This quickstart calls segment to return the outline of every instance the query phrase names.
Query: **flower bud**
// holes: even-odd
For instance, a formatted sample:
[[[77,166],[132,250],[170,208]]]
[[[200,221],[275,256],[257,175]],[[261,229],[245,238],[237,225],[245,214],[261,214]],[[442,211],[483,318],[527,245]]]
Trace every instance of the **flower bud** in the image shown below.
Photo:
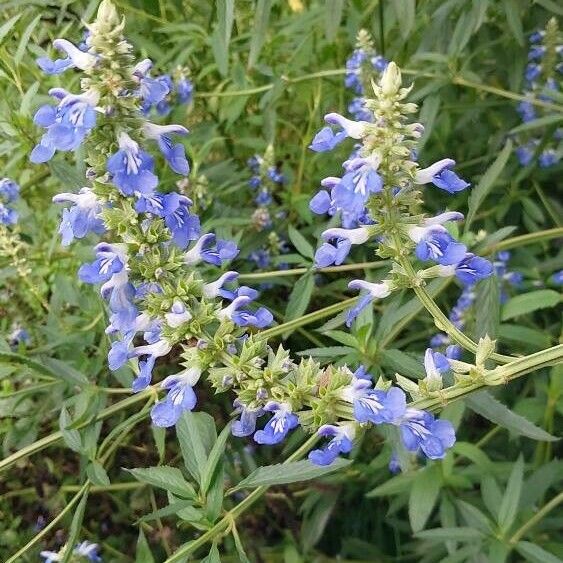
[[[381,79],[381,85],[382,91],[384,95],[389,96],[396,94],[399,90],[401,86],[401,73],[398,67],[394,62],[390,62],[385,70]]]

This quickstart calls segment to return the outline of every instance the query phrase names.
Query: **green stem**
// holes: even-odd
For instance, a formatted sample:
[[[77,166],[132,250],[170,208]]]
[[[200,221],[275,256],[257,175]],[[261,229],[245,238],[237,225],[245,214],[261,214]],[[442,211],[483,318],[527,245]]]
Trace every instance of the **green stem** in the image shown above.
[[[443,330],[459,344],[471,352],[476,353],[477,349],[477,344],[458,329],[447,317],[441,310],[430,294],[429,294],[423,286],[413,285],[413,289],[415,293],[424,306],[432,316],[438,329]],[[409,260],[400,256],[398,260],[410,279],[416,282],[416,274]],[[495,361],[501,363],[506,363],[514,359],[509,356],[493,353],[490,358]]]
[[[226,531],[234,520],[256,502],[267,490],[269,486],[260,486],[253,491],[242,501],[232,509],[225,514],[221,520],[205,533],[193,541],[188,543],[181,547],[168,559],[163,563],[170,563],[187,560],[185,558],[207,543]],[[284,463],[289,463],[297,460],[304,456],[318,440],[318,436],[316,434],[312,436],[284,461]]]
[[[266,339],[283,333],[289,330],[293,330],[297,328],[311,323],[341,311],[352,305],[358,300],[354,297],[332,305],[301,317],[266,330],[259,333],[260,337]]]
[[[58,431],[47,436],[31,444],[0,461],[0,473],[13,465],[20,460],[41,451],[62,439],[62,433]],[[152,387],[116,403],[100,411],[93,420],[86,421],[76,428],[79,429],[109,417],[118,412],[149,397],[155,391]]]
[[[87,480],[86,482],[66,506],[46,527],[37,534],[16,553],[4,563],[13,563],[19,560],[21,556],[25,553],[54,528],[57,524],[79,501],[83,495],[87,493],[90,486],[90,481]],[[66,549],[72,549],[72,546],[68,547]]]
[[[485,247],[481,252],[485,254],[490,254],[498,251],[525,245],[531,244],[542,241],[556,238],[563,237],[563,226],[555,228],[513,237]]]
[[[524,534],[538,523],[553,509],[563,502],[563,492],[561,492],[545,505],[523,525],[519,528],[509,540],[509,545],[516,545],[520,539]]]
[[[524,96],[513,92],[498,88],[470,81],[456,75],[452,80],[453,84],[462,86],[493,94],[510,99],[518,101],[526,101],[534,105],[559,112],[563,112],[563,106],[541,100],[536,98]]]
[[[244,274],[240,274],[238,279],[242,281],[252,281],[277,277],[284,277],[304,274],[310,271],[314,271],[316,273],[333,273],[347,271],[351,271],[363,269],[372,269],[381,268],[389,265],[389,261],[383,260],[378,260],[378,261],[349,264],[324,268],[314,269],[304,267],[285,270],[279,270],[255,273]]]
[[[561,344],[524,357],[516,359],[487,373],[483,379],[471,384],[457,384],[443,390],[435,397],[424,398],[413,402],[411,406],[421,409],[435,410],[450,402],[464,397],[485,387],[503,384],[525,375],[531,372],[547,366],[563,362],[563,344]]]

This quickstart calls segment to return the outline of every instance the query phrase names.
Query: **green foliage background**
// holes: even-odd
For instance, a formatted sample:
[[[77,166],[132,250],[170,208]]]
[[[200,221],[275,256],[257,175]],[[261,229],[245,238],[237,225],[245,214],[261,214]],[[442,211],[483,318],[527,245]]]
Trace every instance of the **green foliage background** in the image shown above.
[[[563,267],[561,244],[562,212],[561,163],[554,168],[520,167],[512,152],[512,137],[522,131],[515,107],[521,97],[528,34],[563,12],[553,0],[398,0],[390,1],[222,0],[215,2],[168,0],[115,1],[127,20],[127,34],[139,58],[151,57],[159,74],[181,65],[189,68],[196,92],[193,105],[176,107],[166,121],[186,124],[193,185],[205,192],[204,228],[237,240],[244,256],[267,241],[253,229],[246,159],[272,145],[288,182],[277,203],[288,215],[279,225],[279,235],[290,240],[293,250],[279,259],[296,271],[287,277],[258,273],[247,260],[236,264],[250,285],[266,281],[272,285],[261,295],[280,323],[299,318],[295,331],[273,332],[273,339],[285,338],[291,349],[323,361],[367,365],[375,375],[397,371],[415,379],[422,376],[420,362],[427,340],[437,330],[416,299],[406,293],[376,306],[350,334],[342,330],[341,308],[325,309],[344,300],[348,275],[313,275],[311,258],[326,221],[312,215],[307,205],[323,177],[336,174],[347,149],[336,150],[332,158],[312,153],[307,148],[327,111],[345,111],[351,95],[343,86],[344,65],[361,27],[371,32],[377,52],[398,63],[416,86],[410,99],[421,105],[421,121],[427,126],[419,159],[425,165],[447,156],[457,159],[456,169],[477,188],[452,197],[429,193],[425,205],[432,211],[469,208],[470,227],[463,237],[485,254],[508,247],[514,251],[510,268],[525,273],[525,291],[499,306],[496,279],[482,285],[469,335],[476,339],[486,333],[498,337],[501,350],[523,355],[559,343],[561,335],[560,295],[548,276]],[[129,409],[111,407],[128,396],[129,372],[110,373],[107,368],[106,312],[94,289],[76,282],[76,270],[92,254],[88,242],[62,249],[57,232],[59,209],[49,203],[53,194],[81,187],[85,167],[79,156],[59,155],[47,165],[32,166],[27,158],[39,135],[31,119],[51,86],[78,89],[77,75],[44,76],[34,63],[58,36],[80,41],[81,21],[91,21],[98,2],[3,1],[0,28],[0,175],[15,179],[22,187],[20,231],[25,275],[18,275],[11,252],[1,249],[0,292],[0,435],[4,459],[54,432],[62,432],[49,448],[0,466],[0,551],[5,561],[34,536],[37,518],[55,518],[71,500],[85,474],[93,484],[88,503],[76,502],[56,525],[16,561],[37,561],[39,549],[53,546],[67,536],[100,542],[105,561],[163,561],[175,549],[212,525],[223,508],[229,509],[247,493],[226,490],[261,466],[278,463],[297,447],[299,436],[280,449],[256,449],[248,442],[230,439],[218,432],[228,423],[230,400],[202,388],[198,402],[209,415],[187,417],[183,431],[165,433],[133,418],[144,403],[134,396]],[[545,439],[542,429],[556,436],[563,412],[561,366],[542,370],[491,395],[447,406],[444,414],[458,426],[458,443],[445,459],[392,478],[387,469],[391,451],[372,433],[354,453],[354,463],[330,475],[306,482],[300,468],[264,477],[274,484],[263,501],[237,519],[236,532],[211,549],[206,561],[243,561],[243,546],[250,561],[528,561],[546,563],[563,559],[560,444]],[[543,118],[526,129],[547,142],[561,122],[562,96],[544,107]],[[428,286],[446,311],[453,304],[460,289],[440,280]],[[14,351],[6,341],[15,323],[28,328],[33,344]],[[357,262],[373,262],[374,254],[362,249],[354,256]],[[154,513],[168,503],[185,503],[170,512]],[[159,465],[172,466],[155,474],[139,469]],[[174,187],[174,176],[163,174],[162,186]],[[193,527],[195,509],[204,520]],[[514,237],[533,234],[523,243]],[[377,281],[377,267],[368,274]],[[194,508],[193,495],[203,501]]]

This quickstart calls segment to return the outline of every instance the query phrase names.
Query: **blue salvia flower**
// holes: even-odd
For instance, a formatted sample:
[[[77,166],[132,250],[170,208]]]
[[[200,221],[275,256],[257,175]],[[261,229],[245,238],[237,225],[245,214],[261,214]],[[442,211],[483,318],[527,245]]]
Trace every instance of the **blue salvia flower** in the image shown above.
[[[489,277],[493,272],[493,267],[490,261],[468,252],[463,259],[458,263],[454,265],[442,266],[439,267],[439,275],[443,277],[448,277],[454,275],[465,285],[471,285],[482,279]]]
[[[322,448],[312,450],[308,455],[308,459],[313,463],[321,466],[330,465],[341,454],[349,453],[352,450],[355,431],[353,424],[343,424],[338,426],[334,425],[325,424],[318,429],[317,434],[322,437],[330,439]]]
[[[467,249],[466,246],[458,242],[451,236],[443,225],[446,221],[463,219],[463,214],[456,212],[446,212],[432,218],[425,219],[422,226],[413,226],[408,229],[408,235],[416,244],[415,254],[421,260],[431,260],[443,265],[450,265],[459,263],[465,257]]]
[[[107,162],[107,169],[111,176],[112,181],[123,195],[130,196],[137,194],[149,194],[153,192],[158,183],[158,177],[153,173],[154,165],[154,158],[146,152],[139,148],[138,143],[131,138],[127,133],[121,132],[118,139],[119,150],[110,157]]]
[[[201,369],[197,367],[191,367],[179,373],[167,377],[161,382],[160,387],[168,391],[165,399],[158,401],[151,410],[151,418],[154,424],[159,427],[167,427],[174,426],[184,411],[192,411],[196,404],[197,400],[193,387],[197,384],[201,375]]]
[[[193,98],[194,92],[194,86],[192,82],[185,76],[181,76],[176,84],[176,90],[179,102],[183,104],[187,104],[191,102]]]
[[[415,178],[415,183],[421,185],[431,183],[440,189],[452,193],[458,192],[468,188],[470,184],[458,176],[451,168],[455,165],[455,161],[451,159],[443,159],[428,167],[417,172]]]
[[[80,239],[91,233],[102,234],[105,230],[103,222],[100,216],[102,209],[101,205],[93,191],[87,187],[83,187],[77,194],[67,193],[62,193],[54,196],[52,201],[56,203],[65,203],[70,202],[73,206],[64,209],[59,229],[63,246],[68,246],[75,238]]]
[[[9,225],[13,225],[17,223],[19,215],[16,210],[6,204],[12,204],[19,196],[19,192],[20,188],[18,184],[9,178],[4,178],[0,180],[0,224]]]
[[[327,267],[333,264],[338,265],[342,264],[350,252],[352,245],[365,243],[370,237],[370,231],[365,227],[360,227],[355,229],[349,229],[333,228],[325,230],[322,234],[322,238],[325,242],[317,250],[314,258],[316,266],[320,268]],[[329,242],[334,240],[334,243]]]
[[[236,297],[228,306],[219,311],[218,317],[222,319],[228,319],[237,325],[242,327],[249,326],[253,326],[259,328],[264,328],[273,322],[273,317],[270,311],[263,307],[259,307],[255,312],[244,308],[253,301],[253,297],[248,295],[241,295]]]
[[[47,130],[31,153],[30,160],[34,163],[41,163],[50,160],[56,151],[69,151],[77,149],[83,141],[85,137],[96,124],[96,108],[99,98],[99,94],[93,90],[83,94],[74,95],[61,88],[53,88],[48,93],[59,102],[57,106],[45,105],[38,109],[34,117],[34,122]]]
[[[183,144],[179,143],[174,143],[169,135],[184,135],[188,134],[188,129],[179,125],[158,125],[148,122],[144,124],[143,131],[146,137],[157,141],[160,150],[172,170],[177,173],[186,176],[189,172],[189,164],[185,154],[185,148]]]
[[[157,358],[167,355],[170,351],[172,347],[170,343],[159,334],[151,343],[133,348],[131,355],[138,358],[143,357],[144,359],[139,361],[139,373],[133,383],[132,388],[135,393],[146,388],[151,383],[152,377],[152,372]]]
[[[404,392],[400,389],[396,387],[392,387],[387,391],[372,388],[373,383],[369,380],[361,378],[354,377],[349,385],[342,390],[342,399],[352,404],[354,416],[357,422],[364,423],[368,422],[375,424],[390,423],[404,413],[406,408],[406,398]]]
[[[77,556],[81,557],[85,557],[90,561],[94,563],[101,563],[102,561],[101,557],[99,554],[99,548],[97,544],[86,541],[83,541],[76,545],[72,553]],[[40,556],[44,559],[43,563],[55,563],[63,560],[63,553],[45,550],[40,552]]]
[[[360,139],[363,135],[365,128],[370,123],[366,121],[352,121],[337,113],[328,113],[324,118],[326,123],[341,128],[335,133],[331,127],[325,127],[318,132],[309,146],[310,149],[316,152],[323,152],[330,151],[347,138]]]
[[[346,324],[349,328],[355,319],[361,312],[364,309],[376,299],[381,299],[386,297],[391,294],[392,288],[390,282],[386,281],[379,283],[373,283],[362,280],[353,280],[348,283],[348,288],[363,291],[363,292],[355,305],[347,311]]]
[[[161,80],[150,77],[149,75],[154,63],[149,59],[145,59],[137,64],[133,70],[133,78],[137,80],[139,84],[138,94],[142,101],[145,112],[149,109],[163,100],[170,91],[169,86]]]
[[[563,270],[562,270],[553,274],[551,280],[552,278],[552,282],[557,285],[563,285]]]
[[[249,436],[255,432],[257,419],[264,414],[264,409],[260,407],[255,409],[248,408],[241,403],[240,400],[236,399],[234,405],[240,413],[240,419],[234,421],[231,427],[231,431],[234,436],[241,437]]]
[[[43,72],[48,75],[59,74],[70,68],[77,68],[81,70],[87,70],[95,66],[97,60],[96,56],[78,48],[66,39],[57,39],[53,42],[53,46],[67,55],[66,59],[60,59],[52,60],[46,57],[39,57],[36,62]]]
[[[445,457],[447,449],[453,446],[455,442],[455,431],[451,423],[447,420],[435,419],[431,413],[411,408],[407,408],[403,414],[392,423],[400,429],[403,444],[408,451],[415,452],[420,450],[430,459],[441,459]]]
[[[195,265],[202,261],[219,266],[223,265],[223,263],[236,257],[239,251],[235,243],[231,241],[221,240],[217,240],[214,234],[209,233],[200,237],[192,248],[184,254],[184,263],[191,266]]]
[[[273,415],[263,429],[254,433],[254,440],[260,444],[272,445],[280,443],[287,435],[290,431],[299,425],[299,419],[291,410],[291,405],[284,403],[280,403],[273,401],[269,401],[264,407],[263,411],[273,413]]]

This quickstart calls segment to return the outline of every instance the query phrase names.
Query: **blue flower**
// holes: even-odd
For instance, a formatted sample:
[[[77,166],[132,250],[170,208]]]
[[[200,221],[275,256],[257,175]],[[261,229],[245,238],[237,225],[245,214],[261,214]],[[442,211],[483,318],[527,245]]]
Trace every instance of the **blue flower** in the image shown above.
[[[234,436],[241,437],[248,436],[254,433],[255,431],[257,419],[264,414],[264,410],[262,408],[252,409],[246,407],[238,399],[234,401],[236,406],[240,412],[240,419],[234,421],[231,427],[231,431]]]
[[[97,544],[86,541],[83,541],[75,546],[73,554],[80,556],[85,557],[90,561],[96,563],[101,563],[102,560],[98,553],[99,548]]]
[[[178,125],[169,125],[163,126],[146,122],[142,128],[147,138],[157,140],[159,148],[172,170],[178,174],[186,176],[189,172],[189,164],[186,157],[184,144],[179,143],[174,144],[170,136],[173,134],[180,135],[187,135],[188,131],[186,128]]]
[[[347,60],[345,65],[346,67],[346,73],[344,83],[346,87],[354,90],[358,94],[363,94],[363,85],[361,79],[361,67],[367,57],[367,53],[362,49],[355,49]]]
[[[310,149],[316,152],[326,152],[333,149],[344,140],[347,138],[346,132],[342,131],[335,133],[333,131],[330,127],[324,127],[316,134],[309,146]]]
[[[190,241],[196,240],[199,236],[200,232],[200,221],[197,215],[189,213],[189,208],[191,201],[185,196],[175,193],[171,193],[164,196],[165,206],[164,220],[166,225],[172,234],[172,241],[181,249],[185,249]]]
[[[263,328],[269,325],[273,322],[273,316],[270,311],[263,307],[258,308],[256,311],[251,311],[242,308],[252,303],[253,297],[245,294],[235,297],[232,303],[218,312],[218,317],[222,319],[228,319],[239,326],[253,326],[259,328]]]
[[[106,243],[101,243],[96,246],[96,260],[92,263],[81,266],[78,273],[79,278],[86,283],[95,284],[108,281],[113,275],[123,271],[126,260],[123,249],[119,246]]]
[[[271,262],[271,258],[270,253],[268,249],[259,249],[249,254],[248,259],[254,262],[259,269],[265,269],[269,266]]]
[[[52,60],[47,57],[39,57],[36,62],[43,72],[48,75],[59,74],[70,68],[78,68],[82,70],[87,70],[95,66],[97,60],[96,56],[81,50],[70,42],[64,39],[56,39],[53,43],[54,47],[66,53],[67,57],[63,59]]]
[[[532,82],[541,75],[541,65],[535,63],[531,63],[527,65],[525,72],[525,78],[528,82]]]
[[[93,91],[78,95],[73,95],[60,88],[50,89],[49,94],[59,100],[58,106],[45,105],[38,109],[34,117],[34,122],[48,131],[41,138],[39,145],[35,146],[30,155],[31,163],[41,163],[50,160],[54,154],[56,150],[65,151],[75,150],[81,144],[85,137],[95,125],[96,117],[95,107],[100,96]]]
[[[353,447],[354,429],[352,425],[348,424],[337,426],[325,424],[318,429],[317,434],[322,437],[331,438],[323,448],[313,450],[309,453],[308,458],[312,463],[322,466],[329,465],[337,458],[340,453],[349,453]]]
[[[193,97],[194,89],[193,83],[185,77],[181,77],[176,84],[176,90],[179,102],[183,104],[190,103]]]
[[[2,203],[0,203],[0,224],[9,225],[13,225],[17,223],[19,215],[15,210],[6,206]]]
[[[215,282],[211,282],[204,285],[202,291],[205,298],[212,299],[220,296],[231,300],[235,298],[236,296],[235,292],[223,288],[225,284],[234,282],[238,277],[238,272],[234,271],[228,271],[221,275]]]
[[[535,147],[534,143],[529,143],[522,146],[517,147],[515,152],[519,162],[521,166],[528,166],[532,162],[535,151]]]
[[[465,285],[471,285],[482,279],[489,277],[493,272],[493,265],[487,260],[471,253],[467,253],[465,257],[457,265],[440,266],[440,271],[439,275],[443,277],[447,277],[455,274],[458,279]]]
[[[184,254],[184,263],[188,265],[194,265],[203,260],[204,261],[217,266],[221,266],[225,262],[234,258],[239,252],[238,248],[234,242],[225,240],[217,240],[214,234],[209,233],[200,237],[192,249]]]
[[[437,187],[450,193],[455,193],[463,190],[471,185],[456,175],[451,169],[456,163],[451,159],[444,159],[435,163],[429,167],[418,171],[415,176],[415,184],[423,184],[432,183]]]
[[[421,449],[424,454],[430,459],[441,459],[445,456],[446,450],[454,445],[456,439],[454,429],[451,423],[446,420],[435,419],[429,412],[419,410],[411,408],[407,408],[403,415],[392,423],[399,426],[403,443],[406,449],[410,451],[415,452]]]
[[[161,102],[167,96],[170,91],[169,86],[161,80],[149,77],[149,73],[152,68],[153,64],[150,59],[144,59],[135,66],[132,74],[139,84],[139,96],[143,101],[143,107],[146,109]]]
[[[517,110],[521,117],[523,122],[527,122],[531,121],[536,118],[536,114],[534,106],[531,102],[527,101],[522,101],[517,105]]]
[[[166,398],[157,402],[151,410],[151,418],[156,427],[170,427],[176,424],[183,412],[193,410],[196,404],[197,400],[193,387],[196,385],[201,375],[201,369],[197,367],[192,367],[177,374],[166,377],[159,386],[168,390]]]
[[[552,275],[552,282],[557,285],[563,285],[563,270],[556,272]]]
[[[339,228],[327,229],[322,233],[322,237],[325,242],[315,253],[315,265],[320,268],[327,267],[333,264],[338,265],[342,264],[348,255],[353,244],[364,244],[369,238],[370,233],[368,229],[364,227],[360,227],[355,229],[343,229]],[[334,244],[329,243],[330,240],[335,240]]]
[[[355,319],[361,312],[366,307],[376,299],[386,298],[391,293],[392,287],[388,281],[384,281],[380,283],[373,283],[362,280],[353,280],[347,285],[351,289],[365,290],[365,293],[361,295],[356,304],[347,311],[346,324],[349,328]]]
[[[538,159],[539,165],[542,168],[548,168],[556,164],[558,161],[557,153],[552,149],[543,150]]]
[[[62,193],[53,197],[53,202],[60,203],[70,202],[74,205],[70,208],[64,209],[59,231],[62,237],[62,245],[66,246],[70,244],[74,238],[80,239],[92,232],[98,234],[102,234],[105,230],[103,222],[100,216],[102,208],[93,191],[87,187],[83,187],[77,194],[67,193]]]
[[[456,264],[464,258],[467,250],[466,246],[456,241],[448,232],[442,224],[447,221],[452,220],[458,220],[463,218],[462,214],[455,212],[447,212],[425,220],[422,226],[413,226],[408,229],[408,235],[416,244],[416,256],[421,260],[433,260],[439,264],[446,265]]]
[[[10,203],[16,200],[19,196],[20,187],[16,182],[8,178],[4,178],[0,180],[0,199],[2,199],[4,203]]]
[[[107,165],[107,169],[111,176],[112,181],[123,195],[130,196],[138,193],[143,194],[150,194],[156,187],[158,183],[158,177],[153,173],[154,163],[153,158],[147,153],[139,148],[138,143],[134,141],[125,133],[123,132],[118,136],[119,150],[108,159]]]
[[[132,352],[132,356],[140,357],[145,355],[145,359],[139,361],[139,373],[133,383],[132,388],[134,392],[141,391],[149,385],[152,379],[152,371],[157,358],[167,355],[171,351],[171,346],[169,342],[163,338],[159,334],[156,341],[146,345],[135,347]]]
[[[291,406],[286,403],[278,403],[270,400],[264,407],[264,411],[274,413],[272,417],[263,429],[255,432],[254,439],[257,443],[271,445],[280,443],[286,437],[290,430],[298,426],[299,422],[298,416],[291,412]]]
[[[342,390],[342,399],[353,404],[354,418],[361,423],[369,422],[373,424],[389,423],[396,419],[404,414],[406,407],[406,398],[404,392],[400,389],[396,387],[392,387],[387,391],[372,388],[373,384],[371,380],[355,378],[355,376],[349,385]]]
[[[330,127],[325,127],[318,132],[314,138],[309,148],[316,152],[323,152],[330,151],[347,137],[358,139],[362,138],[364,134],[366,125],[370,123],[366,121],[353,121],[348,119],[337,113],[328,113],[324,119],[330,125],[336,125],[342,129],[335,134]]]

